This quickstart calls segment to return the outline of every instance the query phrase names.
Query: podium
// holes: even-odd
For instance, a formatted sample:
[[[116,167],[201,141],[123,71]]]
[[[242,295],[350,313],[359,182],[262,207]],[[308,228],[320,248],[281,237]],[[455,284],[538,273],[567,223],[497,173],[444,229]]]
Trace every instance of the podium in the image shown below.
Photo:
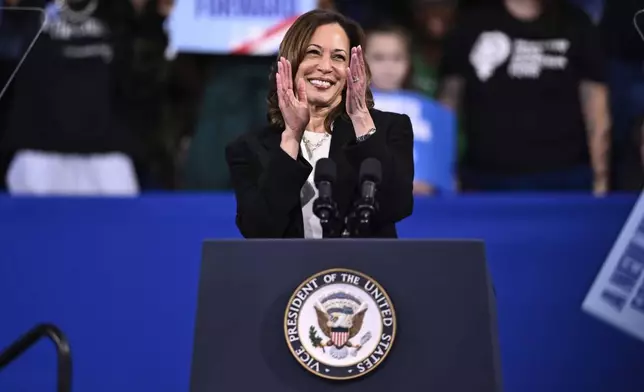
[[[208,241],[204,242],[191,375],[191,392],[231,391],[378,391],[497,392],[502,390],[494,295],[485,260],[483,243],[479,241],[455,241],[367,239],[286,240],[242,240]]]

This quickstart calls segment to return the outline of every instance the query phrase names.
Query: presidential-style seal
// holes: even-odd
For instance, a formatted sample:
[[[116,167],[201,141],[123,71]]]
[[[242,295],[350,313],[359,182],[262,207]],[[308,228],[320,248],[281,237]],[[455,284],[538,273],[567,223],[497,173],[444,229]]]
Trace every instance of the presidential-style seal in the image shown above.
[[[352,379],[363,376],[377,368],[385,359],[392,347],[396,332],[396,316],[391,300],[381,285],[372,278],[358,271],[338,268],[321,272],[307,279],[295,291],[288,303],[285,314],[284,327],[286,340],[291,352],[301,365],[311,372],[321,377],[340,380]]]

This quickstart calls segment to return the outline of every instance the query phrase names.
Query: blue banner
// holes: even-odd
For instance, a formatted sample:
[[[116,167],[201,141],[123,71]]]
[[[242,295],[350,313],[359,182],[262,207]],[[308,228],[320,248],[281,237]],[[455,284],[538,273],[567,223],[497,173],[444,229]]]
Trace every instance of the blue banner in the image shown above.
[[[421,94],[409,91],[387,92],[374,90],[375,107],[380,110],[404,114],[410,117],[414,131],[414,146],[415,180],[429,183],[442,193],[455,193],[455,163],[457,150],[456,145],[456,117],[452,112],[435,101]]]
[[[582,306],[585,311],[637,338],[644,341],[644,193],[635,206],[590,290]]]

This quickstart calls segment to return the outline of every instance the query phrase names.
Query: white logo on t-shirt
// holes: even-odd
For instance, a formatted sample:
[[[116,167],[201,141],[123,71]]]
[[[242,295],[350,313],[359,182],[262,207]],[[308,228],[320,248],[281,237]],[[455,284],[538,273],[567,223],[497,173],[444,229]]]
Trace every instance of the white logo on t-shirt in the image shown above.
[[[507,60],[511,50],[511,41],[507,35],[497,30],[492,32],[483,32],[477,40],[470,54],[470,61],[473,66],[478,77],[482,81],[487,81],[494,73],[497,68]]]
[[[504,33],[497,31],[481,33],[470,54],[470,61],[475,70],[477,77],[482,81],[486,81],[491,78],[496,70],[510,57],[510,61],[506,71],[511,78],[524,78],[535,79],[539,78],[545,69],[556,70],[564,70],[568,63],[567,53],[571,43],[566,39],[536,40],[516,39],[512,40]]]
[[[106,23],[90,15],[84,20],[78,23],[71,23],[61,17],[60,11],[55,3],[50,3],[46,9],[46,16],[43,29],[43,33],[49,35],[52,40],[65,42],[70,44],[62,48],[62,55],[67,58],[77,59],[101,57],[107,63],[111,62],[113,55],[113,51],[111,46],[104,42],[109,33],[109,29]],[[76,40],[89,38],[98,41],[84,44],[75,44]]]
[[[527,78],[536,79],[540,77],[543,69],[562,70],[566,68],[568,61],[565,55],[570,45],[569,41],[565,39],[557,39],[541,41],[531,41],[517,38],[514,42],[514,48],[512,58],[508,67],[508,75],[515,78]]]

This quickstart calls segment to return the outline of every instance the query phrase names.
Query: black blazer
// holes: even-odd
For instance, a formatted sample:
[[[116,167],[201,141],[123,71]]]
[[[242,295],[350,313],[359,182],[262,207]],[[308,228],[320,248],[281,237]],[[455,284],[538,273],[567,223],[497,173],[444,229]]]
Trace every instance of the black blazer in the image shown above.
[[[304,238],[304,233],[300,192],[313,168],[300,154],[296,161],[280,148],[282,130],[274,127],[267,127],[260,131],[242,135],[226,147],[226,157],[237,202],[236,223],[242,235],[247,238]],[[338,118],[334,124],[329,156],[337,166],[337,178],[332,191],[341,216],[345,216],[353,204],[359,197],[358,174],[362,161],[369,157],[377,158],[382,163],[382,181],[376,195],[380,208],[374,223],[373,237],[397,237],[395,223],[411,215],[413,208],[413,197],[412,193],[414,173],[413,154],[413,131],[409,116],[371,109],[371,115],[378,131],[363,142],[357,143],[352,123],[348,120]]]

